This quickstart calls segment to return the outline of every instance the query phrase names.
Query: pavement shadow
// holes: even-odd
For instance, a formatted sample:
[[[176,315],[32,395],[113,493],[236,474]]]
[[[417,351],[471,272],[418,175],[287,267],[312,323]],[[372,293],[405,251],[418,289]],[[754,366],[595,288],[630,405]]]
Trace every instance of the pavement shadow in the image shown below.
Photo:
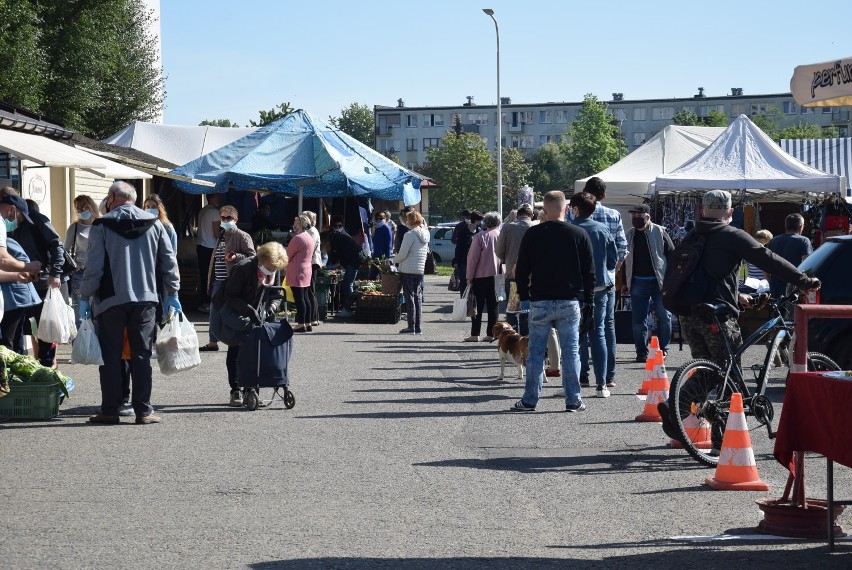
[[[541,568],[614,569],[694,567],[698,563],[702,569],[724,569],[749,565],[767,568],[772,567],[802,569],[818,566],[822,569],[847,568],[852,561],[852,553],[829,554],[826,547],[815,546],[793,550],[779,549],[769,550],[772,544],[762,540],[752,543],[736,540],[725,543],[701,544],[650,541],[646,546],[631,542],[616,544],[581,546],[568,545],[551,547],[566,553],[572,549],[583,549],[585,556],[600,549],[600,559],[590,560],[567,556],[541,557],[454,557],[444,558],[430,557],[389,558],[367,557],[324,557],[266,561],[247,565],[253,570],[313,570],[333,568],[359,569],[391,569],[402,568],[418,570],[439,568],[448,570]],[[608,557],[605,548],[642,549],[644,551]],[[661,544],[669,549],[659,551]]]
[[[483,394],[481,395],[471,395],[445,396],[429,398],[408,398],[402,399],[370,400],[345,401],[346,404],[367,404],[371,405],[392,404],[426,404],[431,405],[454,404],[464,404],[483,403],[516,399],[516,397],[496,394],[492,395]]]
[[[313,415],[299,415],[298,419],[387,419],[398,420],[403,419],[436,418],[466,417],[481,416],[503,415],[511,412],[500,410],[472,411],[426,411],[408,412],[404,411],[386,412],[349,413],[337,414]]]

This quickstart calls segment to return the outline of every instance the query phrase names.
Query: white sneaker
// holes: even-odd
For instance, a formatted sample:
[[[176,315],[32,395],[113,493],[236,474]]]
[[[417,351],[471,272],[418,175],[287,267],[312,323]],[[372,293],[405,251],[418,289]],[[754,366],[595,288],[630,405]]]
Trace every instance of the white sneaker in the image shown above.
[[[606,398],[610,397],[611,394],[609,390],[604,386],[603,387],[599,387],[597,388],[595,393],[595,397],[602,398]]]
[[[232,407],[240,407],[243,405],[243,401],[241,393],[239,391],[231,392],[230,397],[229,405]]]
[[[463,338],[463,342],[478,342],[480,341],[480,337],[478,336],[470,336],[464,339]]]

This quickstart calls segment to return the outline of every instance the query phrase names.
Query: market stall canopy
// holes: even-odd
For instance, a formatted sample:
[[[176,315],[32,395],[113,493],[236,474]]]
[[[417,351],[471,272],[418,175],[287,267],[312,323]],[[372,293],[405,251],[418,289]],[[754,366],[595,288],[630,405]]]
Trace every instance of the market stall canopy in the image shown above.
[[[658,176],[648,194],[691,191],[717,189],[746,191],[754,197],[768,196],[781,200],[799,200],[807,193],[841,193],[845,184],[840,176],[826,173],[806,165],[786,153],[759,128],[744,115],[740,115],[713,143],[680,168],[668,174]]]
[[[22,132],[4,128],[0,128],[0,150],[26,160],[34,162],[42,166],[79,169],[88,171],[107,179],[150,179],[151,175],[133,168],[44,136]]]
[[[606,183],[607,205],[634,205],[641,202],[647,191],[649,183],[653,182],[657,176],[670,172],[681,166],[713,142],[725,129],[724,127],[706,127],[669,125],[624,158],[595,175]],[[590,177],[575,181],[575,192],[582,191]]]
[[[421,177],[353,138],[303,110],[299,110],[269,124],[242,138],[173,170],[173,174],[190,178],[194,182],[176,182],[179,188],[189,193],[225,192],[231,188],[238,190],[261,190],[313,198],[362,197],[389,200],[403,200],[406,205],[419,203]],[[199,185],[196,181],[215,183],[215,190]]]
[[[852,199],[852,153],[852,138],[844,138],[812,139],[781,139],[779,144],[783,150],[804,163],[825,172],[841,176],[846,179],[846,190],[845,195],[848,200]]]
[[[790,88],[795,101],[801,106],[808,107],[852,106],[852,56],[842,59],[821,63],[797,66],[790,81]]]
[[[137,121],[102,141],[106,143],[134,149],[177,165],[185,164],[249,134],[257,130],[257,128],[231,128],[223,127],[166,125]]]

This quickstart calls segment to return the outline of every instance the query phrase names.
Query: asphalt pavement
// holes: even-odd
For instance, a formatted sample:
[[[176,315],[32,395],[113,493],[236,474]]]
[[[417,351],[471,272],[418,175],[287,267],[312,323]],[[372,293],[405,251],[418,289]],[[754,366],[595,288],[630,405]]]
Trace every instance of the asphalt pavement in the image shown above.
[[[168,378],[155,371],[152,403],[163,417],[162,424],[102,426],[85,422],[101,401],[96,367],[68,364],[69,347],[60,347],[60,366],[78,386],[53,421],[0,423],[0,568],[531,568],[565,566],[576,568],[763,567],[852,568],[852,542],[842,542],[831,556],[824,542],[763,537],[755,529],[762,516],[754,500],[782,495],[788,473],[772,458],[772,444],[763,430],[750,433],[761,478],[770,485],[770,493],[712,491],[701,483],[714,473],[669,445],[658,424],[635,422],[644,405],[635,395],[644,374],[630,345],[619,345],[617,385],[608,399],[595,399],[592,389],[584,389],[587,412],[565,414],[563,399],[545,397],[535,413],[520,414],[507,411],[523,390],[519,381],[496,381],[499,365],[494,344],[459,342],[469,334],[469,324],[448,320],[453,293],[446,290],[447,278],[427,277],[424,335],[398,335],[403,324],[363,324],[332,319],[297,338],[289,368],[296,406],[286,411],[280,403],[253,412],[229,407],[224,351],[203,354],[201,367]],[[808,496],[825,497],[825,460],[808,456]],[[837,498],[852,498],[852,470],[838,466],[834,474]],[[689,357],[674,345],[668,360],[669,374]],[[779,414],[784,387],[778,378],[768,390]],[[205,343],[204,315],[191,314]],[[852,529],[852,517],[847,512],[840,521]],[[553,395],[558,383],[545,386],[545,396]]]

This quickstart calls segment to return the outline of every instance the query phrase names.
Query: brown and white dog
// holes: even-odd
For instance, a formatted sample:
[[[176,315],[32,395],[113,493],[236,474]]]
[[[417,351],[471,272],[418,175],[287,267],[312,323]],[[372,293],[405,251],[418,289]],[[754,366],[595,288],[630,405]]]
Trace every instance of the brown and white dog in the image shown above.
[[[528,337],[519,335],[507,322],[499,322],[493,327],[492,336],[497,343],[498,353],[500,357],[500,362],[501,368],[498,380],[504,379],[504,371],[506,362],[511,362],[515,364],[518,372],[517,378],[523,381],[525,364],[528,354]]]

